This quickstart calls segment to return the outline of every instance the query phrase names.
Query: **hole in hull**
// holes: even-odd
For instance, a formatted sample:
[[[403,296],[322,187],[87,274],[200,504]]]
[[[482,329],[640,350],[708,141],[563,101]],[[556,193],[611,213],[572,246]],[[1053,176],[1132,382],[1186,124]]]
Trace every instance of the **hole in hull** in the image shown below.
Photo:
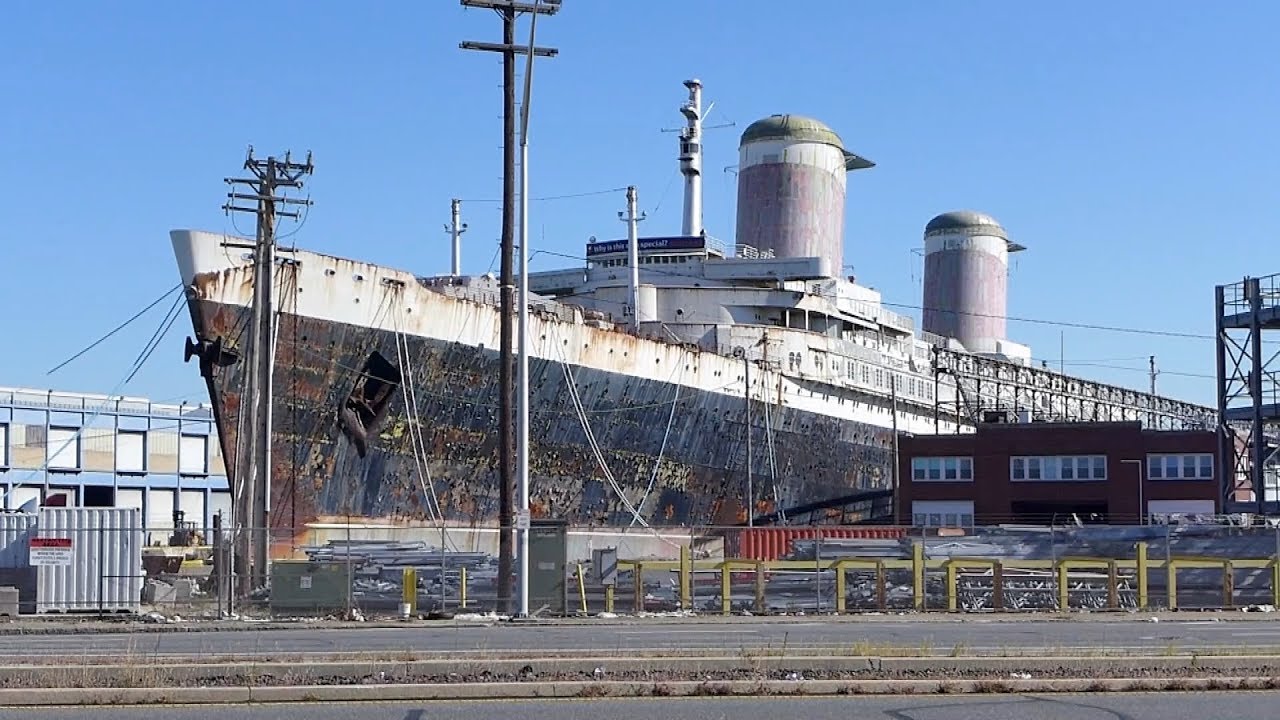
[[[402,381],[402,376],[399,370],[379,352],[373,351],[361,367],[359,378],[355,387],[342,404],[339,415],[341,429],[352,442],[361,458],[366,457],[371,436],[375,434],[385,420],[391,402]]]

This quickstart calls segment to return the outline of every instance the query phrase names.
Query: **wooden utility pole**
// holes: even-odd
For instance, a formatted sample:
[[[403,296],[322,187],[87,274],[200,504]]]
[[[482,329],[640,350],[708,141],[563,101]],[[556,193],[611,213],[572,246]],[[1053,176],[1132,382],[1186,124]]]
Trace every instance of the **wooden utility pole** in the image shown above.
[[[237,447],[249,452],[236,452],[233,494],[236,550],[240,563],[247,563],[238,576],[239,593],[243,598],[266,584],[270,542],[268,514],[270,498],[272,380],[274,357],[274,324],[273,283],[275,260],[275,227],[278,217],[297,219],[299,212],[279,209],[278,205],[311,205],[310,200],[288,198],[275,194],[281,188],[302,188],[301,178],[314,170],[309,152],[304,163],[293,162],[288,152],[282,160],[272,156],[264,160],[255,159],[251,146],[243,168],[253,175],[247,178],[228,178],[224,181],[232,187],[223,211],[253,213],[257,219],[256,239],[252,245],[228,242],[223,245],[252,249],[254,264],[254,282],[252,308],[252,341],[248,344],[250,357],[248,382],[239,408],[243,422],[237,424],[248,440],[237,436]],[[249,188],[253,193],[235,192],[238,185]],[[237,205],[236,201],[252,201],[251,207]]]
[[[501,53],[503,60],[503,185],[500,277],[501,293],[500,297],[499,448],[500,477],[499,498],[499,556],[497,598],[497,611],[509,613],[513,586],[513,501],[516,480],[514,416],[515,403],[514,310],[514,293],[515,183],[516,124],[515,81],[516,56],[532,53],[536,56],[555,57],[556,49],[517,45],[515,41],[516,19],[519,13],[555,14],[559,9],[560,1],[522,2],[514,0],[459,0],[464,7],[487,8],[496,11],[503,20],[503,42],[499,44],[467,41],[460,44],[461,49]]]

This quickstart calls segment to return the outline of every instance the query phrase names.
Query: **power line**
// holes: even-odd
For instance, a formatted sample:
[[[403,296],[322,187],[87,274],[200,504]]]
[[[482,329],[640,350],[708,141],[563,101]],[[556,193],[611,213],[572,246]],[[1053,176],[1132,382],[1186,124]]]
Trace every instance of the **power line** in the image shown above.
[[[530,198],[529,202],[540,202],[582,198],[616,193],[625,191],[627,187],[619,187],[609,189],[576,193]],[[464,199],[461,201],[469,203],[502,203],[501,199]]]
[[[1137,373],[1150,374],[1150,369],[1111,364],[1102,362],[1074,361],[1067,360],[1064,364],[1070,366],[1089,367],[1133,372]],[[1160,369],[1158,375],[1164,375],[1202,379],[1216,379],[1215,375],[1210,374]],[[1045,362],[1051,365],[1060,362],[1054,359],[1036,358],[1037,362]]]
[[[981,313],[928,307],[921,305],[881,301],[881,306],[927,311],[944,312],[967,316],[1004,319],[1008,321],[1084,330],[1176,338],[1181,339],[1212,340],[1214,336],[1177,331],[1169,331],[1126,327],[1077,322]],[[693,276],[652,266],[643,267],[646,272],[680,278],[690,278]],[[541,250],[537,252],[563,258],[580,261],[590,261],[585,257],[546,250]],[[593,291],[558,296],[562,297],[576,297],[586,295]]]
[[[972,317],[1003,319],[1008,321],[1094,331],[1200,340],[1212,340],[1214,336],[1180,331],[1168,331],[1105,325],[1088,323],[1031,318],[929,307],[914,304],[885,302],[881,301],[882,306],[927,311],[941,312]]]
[[[182,287],[181,282],[164,293],[124,322],[114,328],[104,335],[70,357],[46,372],[46,375],[51,375],[96,347],[132,323]]]
[[[107,393],[106,399],[93,410],[74,433],[54,453],[49,453],[46,438],[46,459],[40,467],[29,470],[25,476],[11,483],[8,489],[0,489],[0,505],[14,490],[30,484],[33,478],[48,471],[51,460],[59,455],[74,444],[78,443],[88,429],[92,429],[97,418],[104,414],[112,405],[120,400],[124,389],[147,362],[158,345],[157,336],[162,339],[179,315],[167,313],[150,340],[136,362],[130,368],[126,376],[120,380],[118,384]],[[153,304],[156,304],[174,291],[170,290]]]

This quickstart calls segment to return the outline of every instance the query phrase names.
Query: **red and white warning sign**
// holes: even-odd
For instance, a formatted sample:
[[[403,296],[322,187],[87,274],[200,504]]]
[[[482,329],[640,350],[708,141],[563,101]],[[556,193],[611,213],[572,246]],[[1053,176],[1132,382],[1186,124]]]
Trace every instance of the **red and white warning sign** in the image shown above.
[[[29,565],[34,566],[68,566],[72,564],[72,540],[68,538],[30,538],[29,543]]]

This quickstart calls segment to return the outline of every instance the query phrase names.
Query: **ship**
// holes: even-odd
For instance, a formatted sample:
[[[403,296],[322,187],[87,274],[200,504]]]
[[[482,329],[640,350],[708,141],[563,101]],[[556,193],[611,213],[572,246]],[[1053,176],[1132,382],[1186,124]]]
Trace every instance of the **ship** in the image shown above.
[[[702,221],[702,84],[686,80],[678,161],[685,185],[680,233],[639,237],[633,206],[626,239],[587,240],[580,264],[529,275],[530,515],[600,528],[740,525],[747,522],[846,522],[882,518],[894,485],[894,433],[965,433],[984,421],[1139,419],[1158,426],[1212,422],[1209,409],[1034,367],[1029,348],[1005,337],[1009,256],[1024,250],[992,216],[976,211],[946,211],[926,223],[922,328],[843,270],[844,220],[848,176],[875,164],[846,148],[838,133],[817,119],[777,114],[753,123],[740,135],[736,233],[732,245],[707,233]],[[271,527],[297,530],[326,517],[493,527],[499,516],[499,410],[500,286],[494,276],[460,274],[455,236],[453,273],[429,276],[295,248],[278,248],[273,284],[275,324],[272,370],[269,517]],[[184,228],[170,233],[193,324],[186,351],[206,380],[233,487],[238,473],[254,287],[253,240]]]

